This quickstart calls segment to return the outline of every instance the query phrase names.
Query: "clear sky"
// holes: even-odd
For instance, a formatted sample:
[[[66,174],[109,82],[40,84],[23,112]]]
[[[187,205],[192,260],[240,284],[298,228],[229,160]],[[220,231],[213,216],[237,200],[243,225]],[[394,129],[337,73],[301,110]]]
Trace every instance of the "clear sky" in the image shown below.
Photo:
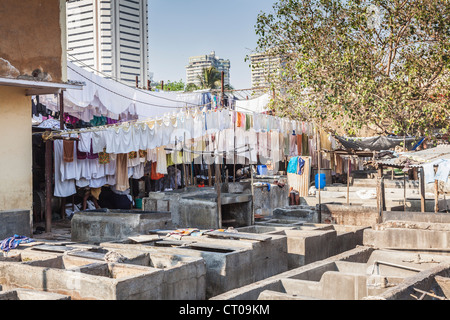
[[[272,12],[272,5],[277,1],[273,0],[149,0],[149,46],[150,72],[154,72],[154,81],[177,81],[182,80],[186,83],[185,67],[188,63],[189,57],[198,55],[209,54],[212,50],[221,58],[230,60],[230,83],[236,89],[244,89],[251,88],[251,76],[249,62],[244,60],[246,56],[256,49],[257,37],[255,30],[257,15],[261,12]]]

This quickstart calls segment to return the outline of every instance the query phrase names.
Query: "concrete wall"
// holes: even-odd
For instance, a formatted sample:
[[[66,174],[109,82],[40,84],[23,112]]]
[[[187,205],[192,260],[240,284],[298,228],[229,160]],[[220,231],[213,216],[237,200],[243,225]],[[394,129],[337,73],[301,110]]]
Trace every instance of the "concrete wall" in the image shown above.
[[[65,39],[65,17],[66,0],[1,0],[0,5],[0,33],[2,37],[0,44],[0,77],[15,78],[32,78],[35,70],[39,69],[42,73],[39,80],[58,82],[66,81],[64,69],[66,64]]]
[[[448,252],[450,245],[450,225],[443,223],[413,222],[407,221],[394,221],[390,220],[378,225],[372,229],[366,229],[364,232],[364,245],[369,245],[378,248],[393,248],[405,250],[423,250]]]
[[[264,280],[241,287],[224,293],[211,298],[211,300],[257,300],[259,296],[263,291],[268,290],[282,291],[283,285],[281,281],[285,279],[292,279],[303,280],[320,281],[321,276],[328,271],[337,271],[336,261],[344,261],[360,263],[368,260],[374,249],[367,247],[359,247],[341,254],[294,269],[273,276]]]
[[[15,235],[15,234],[23,236],[32,237],[32,216],[31,211],[23,210],[14,210],[12,211],[0,211],[0,239],[4,239]]]
[[[125,250],[129,249],[140,250],[152,253],[155,252],[181,255],[202,258],[206,264],[206,299],[219,294],[263,279],[288,270],[287,256],[286,251],[286,241],[284,236],[277,235],[273,235],[272,239],[265,241],[243,240],[244,241],[212,238],[201,236],[184,236],[178,245],[173,241],[170,247],[164,247],[153,245],[144,245],[121,243],[101,243],[100,245],[105,248],[110,248],[114,250],[121,249]]]
[[[0,141],[0,149],[2,153],[0,157],[0,211],[20,209],[27,210],[31,210],[32,206],[32,148],[30,115],[31,109],[31,101],[30,97],[26,97],[24,89],[0,86],[0,99],[1,103],[0,114],[0,134],[2,138]]]
[[[377,208],[360,206],[356,205],[336,204],[322,204],[321,206],[322,222],[329,220],[331,223],[335,223],[341,225],[366,226],[372,226],[376,224],[381,220],[378,212]]]
[[[272,215],[274,209],[287,206],[289,205],[289,198],[288,200],[289,193],[289,189],[287,185],[281,188],[276,185],[271,185],[270,191],[266,185],[261,186],[255,186],[254,191],[254,206],[255,214],[268,215]]]
[[[424,291],[436,294],[438,296],[449,299],[448,292],[448,287],[444,289],[436,280],[436,276],[444,277],[450,280],[450,264],[448,263],[441,264],[406,278],[403,282],[396,286],[385,291],[379,295],[366,297],[365,300],[415,300],[421,296],[422,292],[417,292],[414,288]],[[430,296],[424,295],[425,300],[433,299]]]
[[[67,296],[54,293],[40,291],[25,289],[18,288],[10,291],[0,292],[0,300],[71,300],[70,296]]]
[[[46,291],[71,296],[72,299],[81,300],[150,300],[162,298],[162,283],[164,271],[155,268],[121,264],[93,263],[87,259],[79,263],[61,265],[60,260],[63,258],[59,257],[49,261],[39,261],[31,263],[14,263],[4,262],[0,263],[0,283],[7,291],[18,287],[41,291]]]
[[[137,211],[128,213],[115,212],[107,209],[105,212],[99,211],[94,211],[78,212],[72,217],[71,224],[71,237],[72,241],[95,243],[99,243],[103,241],[112,241],[124,239],[132,235],[147,234],[149,230],[158,229],[166,229],[172,227],[170,213],[149,213]]]

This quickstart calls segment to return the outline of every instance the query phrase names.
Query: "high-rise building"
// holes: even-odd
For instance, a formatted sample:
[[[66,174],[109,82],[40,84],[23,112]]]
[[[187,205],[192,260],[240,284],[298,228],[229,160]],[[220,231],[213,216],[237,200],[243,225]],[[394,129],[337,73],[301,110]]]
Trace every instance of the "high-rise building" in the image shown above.
[[[265,87],[270,86],[270,83],[276,80],[277,77],[281,75],[281,60],[279,55],[275,55],[268,53],[256,53],[251,55],[250,54],[251,66],[251,74],[252,88]]]
[[[67,4],[67,20],[68,58],[76,64],[91,71],[96,70],[104,76],[109,77],[131,86],[136,86],[136,75],[138,78],[140,87],[146,87],[149,79],[148,21],[148,0],[70,0]]]
[[[215,55],[213,50],[209,55],[205,55],[193,56],[189,58],[189,63],[186,67],[186,84],[192,83],[198,86],[201,84],[199,77],[201,77],[203,69],[210,67],[214,67],[219,73],[224,72],[224,85],[230,85],[230,60],[226,60],[222,59]]]

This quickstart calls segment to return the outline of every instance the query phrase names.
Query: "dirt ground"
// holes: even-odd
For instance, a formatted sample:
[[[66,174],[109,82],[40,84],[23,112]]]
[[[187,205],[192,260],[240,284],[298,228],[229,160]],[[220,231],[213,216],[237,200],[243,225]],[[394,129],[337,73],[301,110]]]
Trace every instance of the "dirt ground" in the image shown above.
[[[56,220],[52,221],[52,225],[51,232],[45,232],[45,222],[40,222],[33,225],[33,234],[32,239],[53,240],[66,240],[66,241],[71,239],[71,221],[67,219],[63,219],[61,220]]]

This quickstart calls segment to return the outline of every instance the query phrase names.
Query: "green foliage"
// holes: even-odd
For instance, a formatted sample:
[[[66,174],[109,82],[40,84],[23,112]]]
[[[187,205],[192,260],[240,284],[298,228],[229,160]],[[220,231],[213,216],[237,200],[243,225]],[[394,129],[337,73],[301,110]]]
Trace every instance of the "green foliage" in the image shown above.
[[[217,89],[221,87],[221,74],[216,68],[212,67],[207,67],[209,68],[204,68],[201,77],[199,74],[198,78],[201,84],[200,87],[202,89]]]
[[[188,83],[186,86],[185,91],[190,92],[196,90],[200,89],[199,88],[198,86],[193,83]]]
[[[282,76],[273,83],[278,88],[282,88],[288,94],[277,97],[274,108],[278,112],[321,123],[332,131],[338,127],[352,133],[365,126],[377,126],[382,133],[407,134],[430,134],[434,128],[449,128],[450,120],[450,76],[450,2],[445,0],[349,0],[345,1],[331,0],[280,0],[273,5],[274,13],[261,13],[257,19],[258,50],[270,50],[275,54],[281,55],[285,62]]]
[[[170,80],[165,83],[164,84],[164,91],[184,91],[185,89],[185,85],[181,78],[179,81],[171,82]]]

